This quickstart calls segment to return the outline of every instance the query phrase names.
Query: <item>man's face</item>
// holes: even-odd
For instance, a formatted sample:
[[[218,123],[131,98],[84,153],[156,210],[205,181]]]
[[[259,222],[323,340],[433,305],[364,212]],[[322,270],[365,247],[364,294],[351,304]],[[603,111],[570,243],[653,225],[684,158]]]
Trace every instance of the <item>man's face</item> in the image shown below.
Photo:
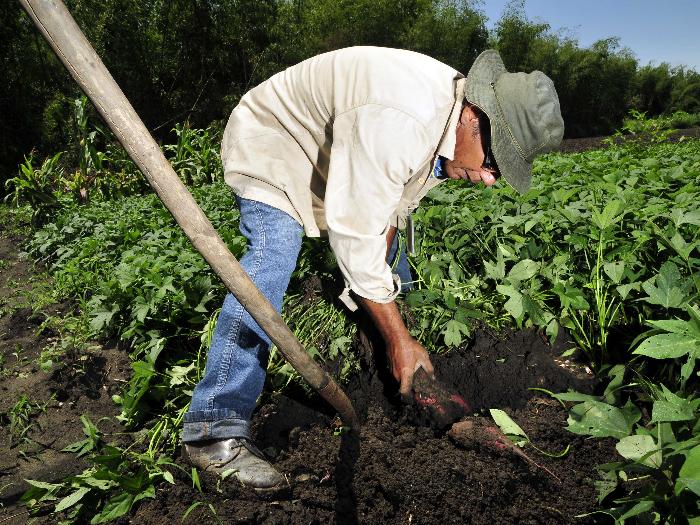
[[[467,104],[463,107],[456,130],[456,141],[454,159],[445,161],[445,168],[448,178],[468,180],[475,184],[482,182],[487,186],[492,186],[498,177],[498,170],[494,167],[488,168],[484,166],[487,152],[490,151],[490,139],[483,130],[488,129],[488,119],[479,109]]]

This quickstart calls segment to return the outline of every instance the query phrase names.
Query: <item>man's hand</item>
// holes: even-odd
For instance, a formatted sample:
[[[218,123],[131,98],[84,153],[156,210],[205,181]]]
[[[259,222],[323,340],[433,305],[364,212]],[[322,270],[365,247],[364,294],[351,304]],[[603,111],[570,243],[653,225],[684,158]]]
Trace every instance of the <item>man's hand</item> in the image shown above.
[[[392,374],[400,385],[399,391],[402,396],[409,396],[411,392],[414,373],[421,367],[431,376],[435,373],[428,354],[424,347],[413,338],[410,338],[400,345],[387,346],[387,356],[389,361],[390,369]]]
[[[409,333],[394,302],[386,303],[377,303],[367,299],[359,298],[362,304],[369,314],[384,339],[391,372],[399,384],[401,395],[406,396],[410,395],[412,385],[413,375],[419,367],[423,367],[428,374],[432,376],[434,371],[427,352],[424,347],[413,338]]]

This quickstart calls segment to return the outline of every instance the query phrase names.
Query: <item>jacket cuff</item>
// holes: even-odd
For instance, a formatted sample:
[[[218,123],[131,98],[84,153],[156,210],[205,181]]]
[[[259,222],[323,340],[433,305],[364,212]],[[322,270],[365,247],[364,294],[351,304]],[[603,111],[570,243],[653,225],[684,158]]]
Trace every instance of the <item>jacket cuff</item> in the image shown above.
[[[393,302],[401,290],[401,278],[396,274],[392,274],[392,276],[394,287],[394,291],[387,296],[378,297],[376,296],[369,296],[362,292],[358,292],[355,288],[348,286],[345,287],[343,291],[339,296],[339,298],[352,313],[358,309],[358,305],[352,297],[349,291],[351,291],[356,295],[371,300],[371,301],[383,304]]]

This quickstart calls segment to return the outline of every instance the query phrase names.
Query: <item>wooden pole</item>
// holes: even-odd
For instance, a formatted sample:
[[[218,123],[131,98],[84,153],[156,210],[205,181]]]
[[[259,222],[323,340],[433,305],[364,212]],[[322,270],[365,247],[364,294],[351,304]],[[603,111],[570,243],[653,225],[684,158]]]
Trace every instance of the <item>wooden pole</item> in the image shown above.
[[[358,421],[351,402],[333,379],[317,363],[313,361],[274,308],[253,283],[215,230],[188,190],[178,177],[154,140],[64,5],[60,0],[20,0],[21,4],[49,44],[97,109],[190,240],[230,291],[234,295],[268,335],[288,362],[328,402],[338,411],[345,425],[358,429]]]

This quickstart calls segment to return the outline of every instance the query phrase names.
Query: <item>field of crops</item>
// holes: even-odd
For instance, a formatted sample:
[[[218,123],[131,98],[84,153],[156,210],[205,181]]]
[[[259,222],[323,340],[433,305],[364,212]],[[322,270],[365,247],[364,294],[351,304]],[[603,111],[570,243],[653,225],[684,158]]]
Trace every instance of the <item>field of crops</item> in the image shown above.
[[[335,375],[349,392],[364,425],[358,442],[349,437],[329,410],[274,351],[254,430],[258,443],[294,485],[291,499],[262,504],[242,488],[198,472],[179,460],[180,426],[194,385],[202,375],[207,346],[225,290],[155,196],[145,189],[133,165],[116,146],[84,122],[78,168],[64,164],[60,154],[42,163],[29,157],[9,186],[10,200],[3,212],[2,281],[0,364],[2,451],[17,461],[0,467],[0,508],[23,524],[31,516],[39,523],[104,523],[128,515],[134,523],[196,522],[297,523],[638,523],[700,524],[700,206],[700,139],[667,142],[667,135],[638,114],[635,125],[643,140],[617,138],[604,149],[539,157],[535,163],[536,185],[523,197],[501,185],[486,190],[448,181],[431,192],[416,213],[417,254],[409,259],[415,276],[414,290],[399,299],[409,330],[433,353],[438,376],[463,394],[481,420],[492,420],[534,460],[463,443],[458,435],[429,427],[418,412],[393,397],[378,340],[364,315],[347,312],[336,298],[341,278],[326,243],[306,238],[282,314],[308,351]],[[237,258],[245,248],[233,195],[223,182],[217,154],[217,131],[177,126],[178,143],[164,147],[175,168]],[[58,475],[41,472],[21,483],[22,464],[48,452],[73,458]],[[19,283],[33,272],[13,247],[22,234],[27,254],[50,271],[29,288]],[[64,428],[48,446],[50,427]]]

